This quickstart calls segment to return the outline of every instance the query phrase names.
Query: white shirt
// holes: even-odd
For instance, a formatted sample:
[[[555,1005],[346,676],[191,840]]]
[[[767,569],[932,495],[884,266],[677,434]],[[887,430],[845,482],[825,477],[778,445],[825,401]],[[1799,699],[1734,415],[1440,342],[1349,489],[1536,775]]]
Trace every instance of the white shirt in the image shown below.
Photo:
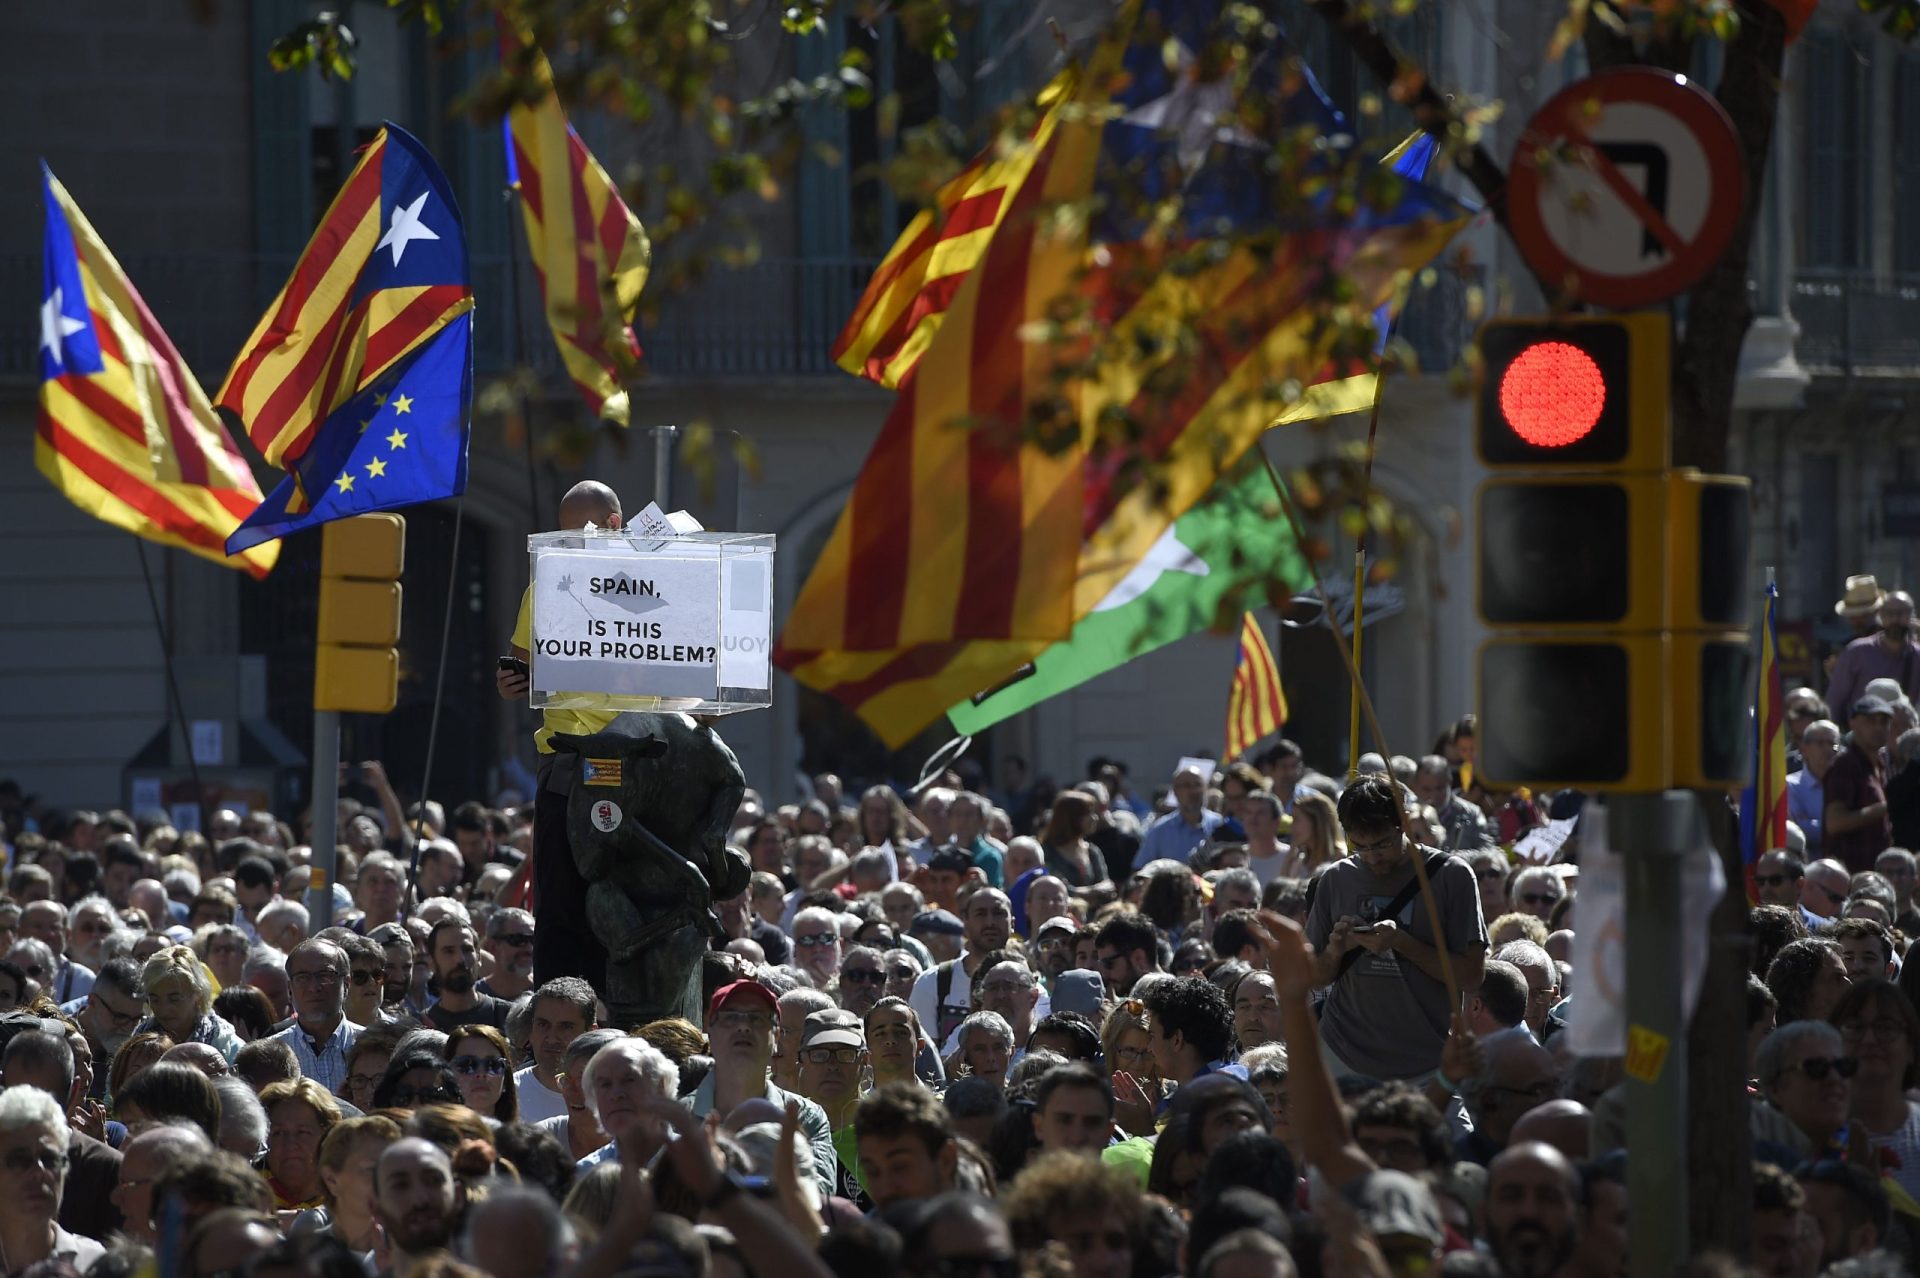
[[[564,1119],[567,1114],[567,1105],[561,1094],[550,1088],[538,1078],[535,1066],[529,1065],[514,1075],[519,1107],[520,1121],[526,1123],[537,1123],[557,1117]]]
[[[347,1058],[363,1028],[343,1018],[328,1037],[320,1041],[317,1053],[307,1032],[297,1021],[282,1031],[269,1036],[269,1040],[285,1043],[293,1052],[304,1076],[313,1079],[331,1094],[337,1094],[348,1076]]]

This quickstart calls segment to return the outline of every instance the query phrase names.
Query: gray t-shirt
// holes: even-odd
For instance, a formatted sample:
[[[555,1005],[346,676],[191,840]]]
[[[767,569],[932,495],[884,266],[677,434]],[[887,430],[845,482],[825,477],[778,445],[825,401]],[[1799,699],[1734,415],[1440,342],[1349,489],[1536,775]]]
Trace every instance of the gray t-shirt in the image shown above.
[[[1450,1026],[1451,1013],[1444,984],[1393,951],[1376,955],[1363,952],[1331,986],[1322,1011],[1319,1030],[1329,1049],[1350,1069],[1382,1079],[1410,1079],[1435,1069]],[[1316,949],[1325,946],[1335,922],[1347,915],[1374,922],[1415,874],[1411,859],[1390,877],[1377,877],[1358,859],[1345,859],[1328,868],[1318,879],[1305,931]],[[1485,950],[1488,943],[1476,878],[1465,861],[1449,854],[1432,872],[1433,887],[1447,937],[1446,950],[1455,955]],[[1393,921],[1420,942],[1436,944],[1425,904],[1416,892]],[[1427,856],[1434,850],[1422,848],[1415,855]]]

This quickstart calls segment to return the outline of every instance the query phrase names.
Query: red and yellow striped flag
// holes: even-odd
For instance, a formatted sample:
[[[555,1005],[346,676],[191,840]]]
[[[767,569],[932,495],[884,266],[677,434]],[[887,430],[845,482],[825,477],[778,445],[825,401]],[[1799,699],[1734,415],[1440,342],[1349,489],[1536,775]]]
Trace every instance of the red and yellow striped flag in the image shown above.
[[[628,426],[630,401],[622,382],[642,352],[631,324],[650,268],[650,242],[639,219],[626,206],[612,180],[569,123],[555,94],[551,67],[539,49],[529,46],[524,52],[542,96],[510,107],[504,126],[508,183],[520,193],[532,264],[541,287],[546,317],[569,375],[591,408],[602,418]]]
[[[262,501],[261,490],[225,427],[215,415],[201,387],[125,273],[66,190],[48,170],[46,174],[45,290],[40,314],[42,371],[35,448],[36,464],[57,490],[86,512],[117,527],[263,578],[277,560],[279,543],[264,544],[229,558],[225,540]]]
[[[1062,104],[1073,94],[1073,71],[1068,69],[1048,83],[1035,101],[1043,113],[1029,137],[1001,137],[937,192],[933,207],[921,211],[907,226],[874,273],[830,353],[840,368],[894,389],[927,348],[967,274],[979,260],[1017,190],[1031,173],[1035,161],[1051,140]]]
[[[975,267],[962,277],[919,358],[901,377],[899,395],[841,516],[790,615],[774,660],[801,682],[844,701],[891,746],[902,744],[957,702],[999,684],[1072,629],[1269,425],[1330,411],[1315,395],[1364,380],[1329,376],[1333,329],[1310,304],[1334,276],[1370,311],[1432,257],[1464,222],[1464,209],[1431,189],[1408,181],[1400,205],[1367,213],[1363,225],[1332,216],[1280,233],[1251,234],[1199,271],[1180,256],[1193,246],[1185,226],[1150,234],[1072,214],[1086,206],[1097,163],[1124,164],[1155,179],[1186,158],[1180,120],[1162,120],[1158,101],[1201,101],[1214,91],[1130,36],[1134,4],[1076,78],[1020,185],[1009,190]],[[1077,312],[1103,357],[1034,339],[1034,330]],[[1232,217],[1246,213],[1244,186],[1234,175],[1206,186]],[[1309,386],[1287,414],[1276,414],[1276,386]],[[1059,360],[1088,360],[1062,395]],[[1056,444],[1042,448],[1032,438],[1042,409]],[[1213,148],[1224,169],[1240,162],[1233,143]],[[1327,106],[1315,129],[1330,136],[1338,119]],[[1138,437],[1111,429],[1114,421],[1142,424]],[[1141,120],[1117,145],[1107,130]]]
[[[1243,617],[1233,679],[1228,700],[1225,750],[1222,759],[1231,762],[1265,737],[1281,730],[1288,718],[1288,708],[1275,659],[1255,616],[1250,612]]]
[[[1766,590],[1766,607],[1760,630],[1760,659],[1756,673],[1753,714],[1754,728],[1751,782],[1742,795],[1740,805],[1740,832],[1749,900],[1757,902],[1757,886],[1753,880],[1758,859],[1770,850],[1785,847],[1788,818],[1788,797],[1786,785],[1786,733],[1783,688],[1778,655],[1776,614],[1778,587],[1770,581]]]
[[[418,140],[391,123],[378,132],[337,194],[278,297],[261,318],[214,401],[237,414],[268,464],[290,470],[305,454],[320,426],[343,404],[357,396],[453,320],[473,307],[460,214],[444,176]]]

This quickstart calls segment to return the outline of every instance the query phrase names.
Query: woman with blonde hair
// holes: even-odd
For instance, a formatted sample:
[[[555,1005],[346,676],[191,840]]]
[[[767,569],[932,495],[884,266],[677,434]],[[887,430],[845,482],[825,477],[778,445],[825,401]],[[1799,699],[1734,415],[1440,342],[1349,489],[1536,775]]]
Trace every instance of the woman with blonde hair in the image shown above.
[[[1280,877],[1308,878],[1325,866],[1343,859],[1348,855],[1334,802],[1321,792],[1303,787],[1296,792],[1289,841],[1289,852]]]
[[[371,1209],[374,1172],[381,1150],[403,1136],[398,1123],[378,1114],[340,1121],[326,1132],[320,1143],[318,1159],[322,1186],[321,1205],[297,1216],[289,1228],[289,1234],[327,1233],[358,1253],[377,1250],[383,1242]]]
[[[273,1190],[278,1210],[304,1210],[321,1206],[327,1199],[319,1152],[326,1136],[341,1121],[342,1113],[332,1097],[314,1080],[303,1077],[292,1080],[272,1083],[263,1089],[259,1098],[269,1120],[266,1165],[268,1183]]]
[[[187,945],[172,945],[158,951],[144,963],[143,981],[151,1016],[136,1028],[136,1033],[162,1031],[176,1043],[201,1042],[216,1047],[230,1064],[244,1044],[232,1027],[211,1010],[213,995],[212,980],[197,954]]]

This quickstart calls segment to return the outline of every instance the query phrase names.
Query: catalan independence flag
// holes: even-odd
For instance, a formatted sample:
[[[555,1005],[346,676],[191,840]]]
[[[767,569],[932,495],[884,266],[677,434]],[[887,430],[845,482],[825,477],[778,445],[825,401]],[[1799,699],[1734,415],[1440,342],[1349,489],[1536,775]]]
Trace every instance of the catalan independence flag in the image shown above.
[[[512,105],[503,124],[509,185],[519,192],[532,261],[542,292],[546,317],[568,373],[591,408],[601,417],[624,426],[629,423],[629,399],[622,382],[642,352],[631,324],[650,268],[650,242],[641,223],[625,204],[612,180],[569,123],[556,96],[550,64],[536,47],[523,49],[539,96]]]
[[[1311,389],[1334,363],[1334,335],[1314,301],[1337,286],[1365,313],[1392,297],[1465,223],[1463,206],[1424,183],[1381,171],[1351,146],[1349,128],[1276,38],[1250,60],[1230,52],[1246,43],[1243,6],[1139,0],[1126,6],[1079,75],[1046,137],[910,370],[839,520],[790,614],[774,659],[800,682],[847,703],[889,744],[899,746],[957,702],[999,685],[1074,628],[1271,424],[1324,412]],[[1297,138],[1305,130],[1324,144],[1280,153],[1269,139]],[[1035,334],[1066,325],[1082,341],[1045,344]],[[1155,10],[1151,37],[1133,37],[1142,9]],[[1279,174],[1303,150],[1313,171]],[[1260,133],[1237,125],[1243,95]],[[1093,192],[1138,192],[1138,198],[1093,200]]]
[[[330,206],[279,296],[265,313],[229,373],[215,403],[234,412],[268,463],[295,474],[323,425],[346,404],[370,391],[434,336],[473,307],[464,233],[448,181],[423,146],[407,132],[389,122],[376,134]],[[311,505],[317,493],[297,492],[293,512]]]
[[[1785,847],[1788,805],[1786,785],[1786,738],[1783,689],[1779,664],[1776,619],[1778,586],[1769,581],[1760,640],[1761,646],[1754,696],[1752,781],[1741,797],[1740,809],[1741,840],[1749,900],[1756,899],[1753,875],[1759,857],[1772,849]]]
[[[264,578],[277,559],[278,546],[267,546],[230,558],[224,546],[228,536],[262,501],[251,470],[199,384],[121,267],[61,183],[43,165],[45,202],[44,281],[40,312],[41,380],[35,449],[37,467],[64,496],[92,516],[149,539]]]
[[[1280,731],[1287,719],[1288,709],[1276,661],[1253,613],[1244,614],[1228,702],[1224,760],[1231,762],[1265,737]]]
[[[1038,95],[1039,120],[1030,136],[1000,138],[937,191],[933,205],[915,216],[880,263],[830,352],[844,370],[893,389],[925,351],[966,276],[979,260],[1011,200],[1052,138],[1063,104],[1070,100],[1075,71],[1071,68],[1055,77]]]

